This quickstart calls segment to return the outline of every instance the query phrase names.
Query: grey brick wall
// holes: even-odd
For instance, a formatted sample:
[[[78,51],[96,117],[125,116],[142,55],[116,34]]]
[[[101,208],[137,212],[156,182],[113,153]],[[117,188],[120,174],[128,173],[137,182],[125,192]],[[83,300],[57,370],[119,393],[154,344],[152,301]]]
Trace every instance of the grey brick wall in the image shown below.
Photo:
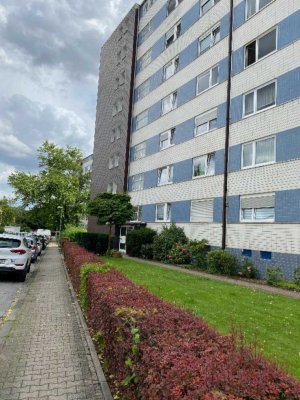
[[[117,192],[123,192],[126,179],[126,152],[128,137],[128,125],[130,109],[130,98],[132,87],[132,81],[133,56],[135,48],[135,35],[136,17],[138,6],[134,6],[119,25],[101,49],[99,81],[94,142],[94,156],[91,187],[91,198],[95,197],[98,192],[106,192],[109,184],[115,183],[117,186]],[[96,225],[95,218],[90,217],[88,225],[89,232],[98,232],[107,230]],[[115,156],[119,156],[119,166],[109,169],[109,159]],[[120,138],[111,143],[112,131],[120,127]],[[122,109],[114,112],[114,106],[121,101]]]

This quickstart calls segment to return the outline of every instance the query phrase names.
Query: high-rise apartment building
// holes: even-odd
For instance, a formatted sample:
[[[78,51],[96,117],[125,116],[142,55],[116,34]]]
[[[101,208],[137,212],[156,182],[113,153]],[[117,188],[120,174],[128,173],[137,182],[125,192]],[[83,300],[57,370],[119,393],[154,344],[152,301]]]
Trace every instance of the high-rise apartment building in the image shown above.
[[[133,101],[128,178],[128,190],[137,209],[135,219],[154,229],[161,229],[162,225],[173,222],[182,227],[190,238],[198,239],[206,238],[213,247],[226,247],[240,257],[249,257],[263,274],[268,266],[281,266],[286,278],[292,278],[294,268],[300,265],[300,4],[298,0],[147,0],[140,6],[135,63],[135,75],[132,91]],[[100,174],[106,174],[106,164]]]

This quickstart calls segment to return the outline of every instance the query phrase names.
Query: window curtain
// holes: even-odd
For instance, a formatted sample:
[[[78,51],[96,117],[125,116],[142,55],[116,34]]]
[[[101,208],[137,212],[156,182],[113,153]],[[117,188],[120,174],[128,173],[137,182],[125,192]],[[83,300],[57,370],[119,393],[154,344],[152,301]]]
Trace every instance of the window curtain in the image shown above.
[[[255,14],[256,10],[256,0],[247,0],[247,18],[248,18]]]
[[[268,139],[256,142],[256,158],[255,163],[258,164],[266,163],[275,161],[275,159],[274,138],[269,138],[271,139]]]
[[[273,83],[269,85],[257,90],[257,109],[258,111],[275,104],[275,83]]]

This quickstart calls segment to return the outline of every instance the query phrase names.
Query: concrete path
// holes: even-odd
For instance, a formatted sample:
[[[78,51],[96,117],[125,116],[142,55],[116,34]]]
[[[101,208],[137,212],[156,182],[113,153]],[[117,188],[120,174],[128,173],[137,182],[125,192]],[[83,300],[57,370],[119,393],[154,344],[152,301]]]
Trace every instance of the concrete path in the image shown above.
[[[53,244],[46,252],[23,298],[19,300],[16,314],[10,330],[0,342],[0,400],[34,400],[32,399],[47,400],[57,399],[66,400],[106,400],[111,399],[110,394],[106,389],[106,383],[97,358],[95,361],[95,353],[91,346],[91,341],[70,288],[57,246]]]
[[[208,279],[220,281],[253,289],[258,290],[264,291],[272,294],[281,295],[294,298],[295,299],[300,299],[300,292],[292,291],[279,288],[272,286],[256,283],[255,281],[240,279],[236,279],[224,276],[214,275],[204,272],[192,270],[169,264],[166,264],[155,261],[140,259],[141,258],[130,257],[126,255],[127,259],[152,265],[161,267],[167,269],[178,271],[191,275],[204,277]]]

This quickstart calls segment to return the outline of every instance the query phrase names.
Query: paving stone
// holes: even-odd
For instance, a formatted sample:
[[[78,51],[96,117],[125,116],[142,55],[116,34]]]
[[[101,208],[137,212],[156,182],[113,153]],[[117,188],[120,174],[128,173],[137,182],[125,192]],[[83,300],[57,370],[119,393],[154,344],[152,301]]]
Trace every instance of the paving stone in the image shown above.
[[[11,330],[1,349],[0,366],[0,400],[85,400],[89,399],[98,400],[105,400],[97,377],[96,372],[85,337],[74,306],[57,247],[53,246],[48,248],[28,288],[28,292],[19,309]]]

